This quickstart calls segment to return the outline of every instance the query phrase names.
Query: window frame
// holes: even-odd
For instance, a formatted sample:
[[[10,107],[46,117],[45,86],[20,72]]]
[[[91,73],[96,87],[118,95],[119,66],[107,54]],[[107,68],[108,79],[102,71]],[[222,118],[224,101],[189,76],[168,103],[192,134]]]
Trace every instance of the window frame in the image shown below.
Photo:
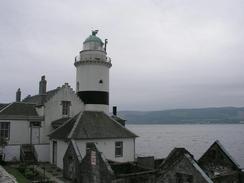
[[[2,137],[8,140],[10,139],[10,122],[8,122],[2,121],[4,122],[0,122],[0,137]],[[1,127],[5,126],[3,124],[7,125],[7,128],[4,129]],[[7,132],[7,138],[6,135],[6,130]],[[2,134],[4,134],[4,135],[3,137]],[[4,130],[4,133],[3,132]]]
[[[115,157],[123,157],[123,141],[116,141],[115,144]]]
[[[71,101],[63,101],[61,102],[62,108],[62,115],[65,116],[70,116],[70,111]]]

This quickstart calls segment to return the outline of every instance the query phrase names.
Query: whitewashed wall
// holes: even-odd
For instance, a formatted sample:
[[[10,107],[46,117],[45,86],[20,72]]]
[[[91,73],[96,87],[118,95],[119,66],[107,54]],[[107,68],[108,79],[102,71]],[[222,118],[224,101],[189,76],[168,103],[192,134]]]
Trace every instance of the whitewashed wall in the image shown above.
[[[57,143],[57,167],[61,168],[62,170],[63,168],[63,158],[66,151],[68,147],[68,143],[60,140],[55,140]],[[53,161],[52,163],[53,160],[53,147],[52,142],[51,140],[50,147],[50,160],[49,160],[52,165]]]
[[[48,144],[38,144],[33,146],[35,146],[35,149],[37,153],[38,157],[38,161],[41,162],[47,162],[49,161],[49,157],[50,145]]]
[[[108,92],[109,90],[109,68],[105,65],[85,64],[83,65],[81,65],[77,66],[76,79],[77,82],[79,82],[79,91],[104,91]],[[103,80],[103,82],[101,85],[98,81]]]
[[[99,151],[103,153],[103,154],[107,159],[119,162],[123,162],[134,161],[135,157],[135,142],[133,138],[122,138],[120,139],[103,139],[83,140],[76,140],[76,143],[80,151],[82,158],[85,156],[86,152],[86,144],[87,142],[91,142],[95,143]],[[57,166],[62,169],[63,169],[63,157],[68,147],[68,143],[60,140],[54,140],[57,141]],[[118,141],[122,141],[123,143],[123,156],[121,157],[115,157],[115,142]],[[53,159],[52,148],[52,142],[51,140],[50,147],[50,162],[51,164]]]
[[[119,139],[95,139],[87,141],[88,140],[76,140],[76,142],[82,156],[83,157],[85,156],[86,150],[86,144],[87,142],[91,142],[95,143],[99,151],[102,152],[107,159],[116,161],[121,162],[134,161],[135,155],[135,146],[134,139],[132,138],[123,138]],[[123,156],[121,157],[115,157],[115,142],[118,141],[122,141],[123,143]]]
[[[0,120],[0,122],[10,122],[10,137],[8,143],[9,144],[29,144],[30,142],[30,130],[29,121],[25,120]]]
[[[7,145],[9,146],[5,146],[4,150],[5,156],[5,161],[19,161],[20,159],[20,145]]]
[[[44,112],[45,116],[44,131],[43,138],[41,139],[41,143],[49,143],[49,139],[47,135],[52,131],[51,122],[53,121],[61,118],[65,116],[62,115],[62,107],[61,102],[64,101],[71,101],[70,116],[72,117],[78,113],[84,110],[84,105],[83,103],[75,93],[68,85],[64,85],[49,101],[45,103],[45,107]]]

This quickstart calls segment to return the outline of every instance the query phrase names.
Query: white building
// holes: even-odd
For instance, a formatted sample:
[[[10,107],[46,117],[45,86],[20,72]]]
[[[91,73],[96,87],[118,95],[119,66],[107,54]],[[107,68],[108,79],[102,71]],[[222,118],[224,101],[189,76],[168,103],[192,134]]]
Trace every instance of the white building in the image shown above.
[[[8,140],[8,144],[4,150],[6,160],[11,161],[17,161],[25,159],[23,151],[30,149],[37,161],[50,161],[50,163],[56,164],[59,168],[63,168],[63,157],[70,140],[74,140],[83,157],[90,142],[94,142],[107,159],[120,162],[129,161],[133,161],[135,156],[135,141],[136,135],[125,128],[124,121],[120,120],[117,116],[108,116],[109,108],[109,70],[112,66],[110,58],[107,57],[106,48],[107,40],[104,45],[101,39],[96,36],[97,31],[92,31],[92,34],[83,42],[83,49],[75,59],[76,75],[76,93],[66,82],[63,86],[53,90],[46,91],[47,83],[43,75],[39,84],[39,94],[27,97],[21,101],[21,93],[19,88],[16,94],[16,102],[9,104],[0,104],[0,136]]]

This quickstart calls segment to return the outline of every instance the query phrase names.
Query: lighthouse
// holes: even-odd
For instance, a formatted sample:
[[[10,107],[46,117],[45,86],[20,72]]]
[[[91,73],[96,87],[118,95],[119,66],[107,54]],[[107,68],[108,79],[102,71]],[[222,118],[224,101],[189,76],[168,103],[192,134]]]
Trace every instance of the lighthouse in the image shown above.
[[[77,94],[84,103],[86,111],[102,111],[108,114],[109,108],[109,69],[112,67],[111,60],[107,55],[106,49],[107,45],[107,40],[104,42],[97,36],[98,30],[94,30],[90,36],[83,42],[83,48],[80,52],[78,56],[75,57],[75,62],[74,64],[76,68],[76,90]]]

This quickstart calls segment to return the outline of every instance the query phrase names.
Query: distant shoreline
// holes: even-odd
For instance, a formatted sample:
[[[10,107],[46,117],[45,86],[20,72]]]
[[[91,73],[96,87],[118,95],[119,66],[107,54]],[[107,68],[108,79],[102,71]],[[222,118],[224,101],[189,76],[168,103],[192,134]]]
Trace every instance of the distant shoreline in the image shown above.
[[[244,124],[244,107],[216,107],[214,108],[209,108],[187,109],[176,109],[172,110],[152,111],[119,111],[118,113],[119,117],[123,118],[123,119],[127,120],[127,124]]]
[[[127,122],[126,125],[244,125],[244,123],[131,123]]]

